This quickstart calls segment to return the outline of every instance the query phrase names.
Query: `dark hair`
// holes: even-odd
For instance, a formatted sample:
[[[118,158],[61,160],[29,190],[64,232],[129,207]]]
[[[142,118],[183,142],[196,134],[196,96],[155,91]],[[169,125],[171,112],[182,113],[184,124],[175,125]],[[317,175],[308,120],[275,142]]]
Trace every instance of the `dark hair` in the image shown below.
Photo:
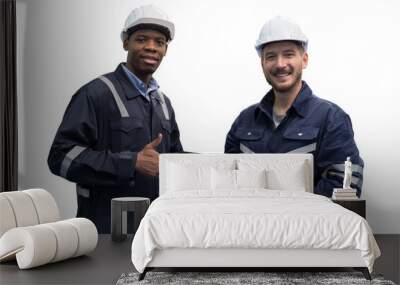
[[[171,40],[171,35],[169,29],[163,26],[162,26],[155,24],[138,24],[140,25],[136,25],[130,28],[126,31],[127,38],[128,38],[135,32],[142,29],[149,29],[158,31],[163,34],[164,34],[167,40],[167,41]]]
[[[300,41],[290,41],[292,42],[298,47],[301,52],[305,52],[304,43]]]

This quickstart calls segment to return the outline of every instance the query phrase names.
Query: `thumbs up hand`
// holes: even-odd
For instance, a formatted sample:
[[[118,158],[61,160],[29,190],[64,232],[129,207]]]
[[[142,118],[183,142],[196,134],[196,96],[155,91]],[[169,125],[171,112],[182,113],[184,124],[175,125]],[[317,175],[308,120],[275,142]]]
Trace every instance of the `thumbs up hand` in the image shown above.
[[[156,150],[156,147],[161,143],[162,139],[162,134],[159,134],[157,138],[148,144],[138,153],[135,168],[140,172],[146,175],[153,176],[157,176],[159,171],[159,154]]]

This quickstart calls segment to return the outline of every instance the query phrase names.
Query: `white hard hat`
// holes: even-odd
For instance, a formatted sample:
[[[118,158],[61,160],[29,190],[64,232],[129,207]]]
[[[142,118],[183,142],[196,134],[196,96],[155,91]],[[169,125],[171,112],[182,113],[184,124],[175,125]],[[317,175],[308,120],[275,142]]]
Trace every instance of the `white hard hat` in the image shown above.
[[[308,40],[307,38],[298,25],[291,21],[282,17],[278,16],[271,19],[265,23],[260,32],[259,37],[256,42],[255,47],[259,55],[261,56],[261,52],[263,47],[268,43],[287,40],[292,41],[296,41],[301,43],[305,51],[307,50]]]
[[[124,27],[121,32],[121,40],[124,41],[134,30],[135,32],[135,27],[150,27],[160,29],[160,31],[166,34],[167,40],[172,40],[174,37],[175,29],[174,24],[170,21],[168,17],[163,11],[156,7],[152,5],[145,5],[134,9],[128,16],[125,22]]]

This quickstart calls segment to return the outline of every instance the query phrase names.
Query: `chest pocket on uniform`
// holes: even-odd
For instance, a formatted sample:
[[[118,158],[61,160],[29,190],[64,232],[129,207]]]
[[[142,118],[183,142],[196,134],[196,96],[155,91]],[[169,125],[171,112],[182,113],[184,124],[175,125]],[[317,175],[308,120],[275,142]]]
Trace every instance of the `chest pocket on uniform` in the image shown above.
[[[112,134],[111,139],[112,151],[124,151],[128,150],[133,151],[139,151],[143,148],[147,141],[146,139],[148,135],[145,130],[143,120],[138,118],[132,117],[123,117],[109,122]]]
[[[318,135],[319,128],[311,127],[305,127],[307,128],[302,128],[294,130],[292,129],[288,129],[284,132],[283,136],[285,140],[287,145],[288,153],[307,153],[315,151],[316,147],[316,139]]]
[[[162,153],[166,152],[170,149],[171,139],[171,134],[172,130],[171,123],[169,120],[160,120],[161,127],[161,131],[163,136],[161,143],[158,148],[158,151]]]
[[[262,141],[264,130],[245,128],[238,128],[235,133],[235,135],[240,142],[240,149],[243,153],[264,152],[263,147],[264,143]]]
[[[165,133],[165,134],[169,135],[171,132],[171,122],[167,120],[161,120],[161,124],[162,128]]]

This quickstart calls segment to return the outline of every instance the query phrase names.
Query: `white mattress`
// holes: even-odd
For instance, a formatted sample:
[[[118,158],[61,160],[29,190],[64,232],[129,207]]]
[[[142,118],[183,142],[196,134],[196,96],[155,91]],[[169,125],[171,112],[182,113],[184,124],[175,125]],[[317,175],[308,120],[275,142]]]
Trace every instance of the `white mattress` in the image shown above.
[[[167,193],[155,200],[151,205],[142,221],[134,238],[132,246],[132,262],[140,273],[152,259],[156,249],[179,248],[263,248],[280,249],[284,248],[293,249],[355,249],[360,251],[366,267],[371,271],[375,259],[379,256],[380,252],[368,223],[360,216],[332,202],[326,197],[305,192],[268,190],[264,189],[249,189],[233,192],[227,196],[226,191],[222,192],[220,197],[210,196],[199,196],[197,191],[184,191]]]

